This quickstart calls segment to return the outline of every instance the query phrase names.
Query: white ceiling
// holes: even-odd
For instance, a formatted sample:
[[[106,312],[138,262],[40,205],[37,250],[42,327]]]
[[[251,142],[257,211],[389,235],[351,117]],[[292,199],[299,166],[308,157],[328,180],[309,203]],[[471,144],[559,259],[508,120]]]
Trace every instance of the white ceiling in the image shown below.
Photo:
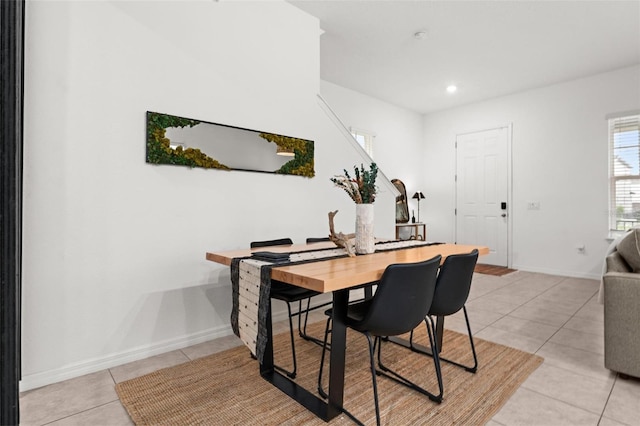
[[[404,0],[384,1],[322,1],[288,0],[294,5],[320,19],[320,26],[325,31],[321,38],[321,75],[322,79],[418,112],[427,113],[608,71],[640,63],[640,1],[557,1],[408,1]],[[458,86],[458,92],[450,96],[445,90],[450,83]],[[417,41],[413,35],[418,31],[426,31],[428,37]]]

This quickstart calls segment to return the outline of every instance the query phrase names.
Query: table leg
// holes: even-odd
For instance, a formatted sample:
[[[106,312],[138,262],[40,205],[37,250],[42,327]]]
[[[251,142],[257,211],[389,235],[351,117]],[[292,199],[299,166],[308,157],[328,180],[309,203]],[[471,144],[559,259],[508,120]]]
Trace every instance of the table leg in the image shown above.
[[[260,374],[266,380],[313,413],[321,419],[327,422],[341,413],[336,407],[342,407],[342,392],[340,392],[340,398],[335,397],[336,403],[334,407],[321,399],[315,394],[310,392],[278,371],[274,368],[271,307],[270,305],[266,320],[267,334],[267,341],[262,361],[260,364]],[[342,371],[344,371],[344,358],[342,364]]]
[[[328,415],[331,419],[342,412],[344,392],[345,360],[346,340],[346,331],[345,320],[347,311],[349,290],[333,291],[333,309],[331,341],[329,385],[329,400]]]

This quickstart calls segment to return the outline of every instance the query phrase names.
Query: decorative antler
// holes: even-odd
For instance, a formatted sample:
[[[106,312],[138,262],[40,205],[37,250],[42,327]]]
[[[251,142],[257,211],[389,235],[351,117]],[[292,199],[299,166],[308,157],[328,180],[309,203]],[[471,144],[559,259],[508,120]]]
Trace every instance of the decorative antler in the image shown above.
[[[329,221],[329,228],[330,232],[329,237],[331,241],[339,247],[343,247],[347,252],[350,257],[355,257],[355,253],[354,248],[355,244],[354,242],[355,234],[353,233],[344,235],[344,233],[340,232],[336,234],[334,227],[334,218],[338,211],[338,210],[328,213]]]

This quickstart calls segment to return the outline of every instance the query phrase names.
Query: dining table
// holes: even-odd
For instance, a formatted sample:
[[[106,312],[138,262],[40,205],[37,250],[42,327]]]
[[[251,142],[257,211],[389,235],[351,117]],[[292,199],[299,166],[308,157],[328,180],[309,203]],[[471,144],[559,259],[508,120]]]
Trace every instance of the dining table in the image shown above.
[[[349,300],[349,290],[380,280],[385,269],[392,264],[424,261],[440,255],[443,263],[448,255],[468,253],[477,248],[481,256],[489,253],[489,247],[447,243],[424,243],[397,249],[378,251],[371,254],[333,258],[323,260],[293,264],[275,265],[271,268],[271,279],[323,293],[331,293],[333,302],[332,317],[331,347],[329,365],[329,388],[327,401],[301,386],[275,369],[273,357],[273,342],[271,312],[269,308],[265,322],[267,337],[263,356],[260,362],[260,373],[263,378],[292,398],[324,421],[328,421],[343,413],[345,368],[346,332],[345,322]],[[331,242],[301,244],[209,252],[205,253],[207,260],[227,266],[231,266],[234,259],[251,257],[253,252],[260,251],[274,253],[300,253],[335,248],[335,244]],[[438,343],[437,347],[441,348],[444,318],[437,318],[436,336]]]

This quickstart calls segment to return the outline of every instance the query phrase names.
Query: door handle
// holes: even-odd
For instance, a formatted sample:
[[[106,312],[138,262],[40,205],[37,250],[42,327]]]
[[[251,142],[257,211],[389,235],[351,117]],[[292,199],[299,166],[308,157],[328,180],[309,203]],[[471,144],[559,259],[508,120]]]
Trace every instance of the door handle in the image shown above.
[[[508,215],[506,213],[502,213],[501,216],[502,217],[504,218]]]

